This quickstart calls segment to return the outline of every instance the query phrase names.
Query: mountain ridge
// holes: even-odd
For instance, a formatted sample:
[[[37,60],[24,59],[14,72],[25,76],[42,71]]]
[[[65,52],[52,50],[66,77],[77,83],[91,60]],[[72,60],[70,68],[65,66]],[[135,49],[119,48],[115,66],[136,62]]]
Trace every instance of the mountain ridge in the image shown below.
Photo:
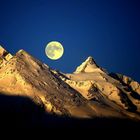
[[[14,96],[16,95],[30,98],[32,100],[36,103],[44,106],[47,113],[70,117],[83,118],[94,118],[99,117],[112,118],[124,118],[138,120],[140,119],[140,100],[139,83],[132,80],[129,84],[125,81],[130,81],[130,79],[120,77],[116,78],[117,76],[110,75],[104,71],[98,66],[92,57],[88,57],[85,62],[84,62],[78,67],[74,73],[70,74],[65,74],[58,71],[52,70],[48,65],[44,64],[40,61],[33,57],[24,50],[19,50],[16,54],[6,61],[5,65],[2,66],[0,70],[0,92],[7,93],[6,95]]]

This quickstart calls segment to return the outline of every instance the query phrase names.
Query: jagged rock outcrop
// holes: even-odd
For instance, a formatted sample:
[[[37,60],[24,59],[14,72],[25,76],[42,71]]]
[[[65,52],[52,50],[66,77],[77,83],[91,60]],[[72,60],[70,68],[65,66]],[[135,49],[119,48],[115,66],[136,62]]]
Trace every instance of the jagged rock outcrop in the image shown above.
[[[129,77],[121,74],[110,73],[110,77],[111,76],[116,79],[122,82],[123,85],[127,86],[132,90],[135,92],[137,92],[140,96],[140,84],[132,79],[132,78]]]
[[[4,66],[8,60],[9,61],[12,57],[12,55],[5,50],[1,45],[0,48],[0,68]]]

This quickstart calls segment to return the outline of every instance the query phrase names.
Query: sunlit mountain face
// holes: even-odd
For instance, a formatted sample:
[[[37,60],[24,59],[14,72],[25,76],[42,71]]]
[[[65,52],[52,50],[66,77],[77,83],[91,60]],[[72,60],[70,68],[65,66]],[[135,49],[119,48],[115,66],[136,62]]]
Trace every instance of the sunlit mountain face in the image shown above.
[[[91,56],[86,59],[80,66],[78,66],[74,73],[68,73],[66,74],[58,70],[54,70],[31,55],[24,50],[20,50],[14,55],[8,53],[5,49],[1,47],[0,50],[0,110],[2,115],[0,117],[0,121],[2,125],[13,127],[50,127],[91,127],[95,128],[97,127],[101,128],[106,127],[103,123],[108,123],[110,128],[113,127],[118,127],[122,128],[131,126],[131,128],[139,126],[140,114],[140,87],[139,83],[127,76],[120,74],[106,72],[108,71],[101,67],[100,67]]]

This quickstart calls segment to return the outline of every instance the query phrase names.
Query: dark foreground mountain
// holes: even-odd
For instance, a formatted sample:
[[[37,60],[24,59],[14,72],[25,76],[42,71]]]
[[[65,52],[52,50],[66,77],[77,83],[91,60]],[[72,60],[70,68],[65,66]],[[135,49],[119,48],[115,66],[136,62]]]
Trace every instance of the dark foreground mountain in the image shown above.
[[[122,75],[111,73],[106,72],[104,69],[99,67],[93,59],[94,58],[90,57],[81,65],[77,69],[73,74],[65,74],[58,71],[53,70],[33,57],[23,50],[18,51],[14,57],[1,47],[0,50],[0,112],[1,115],[0,118],[1,126],[3,125],[9,127],[27,127],[31,128],[36,127],[49,127],[47,128],[56,127],[82,127],[97,128],[126,127],[130,125],[134,127],[138,127],[140,118],[140,87],[138,83],[134,81],[130,78]]]

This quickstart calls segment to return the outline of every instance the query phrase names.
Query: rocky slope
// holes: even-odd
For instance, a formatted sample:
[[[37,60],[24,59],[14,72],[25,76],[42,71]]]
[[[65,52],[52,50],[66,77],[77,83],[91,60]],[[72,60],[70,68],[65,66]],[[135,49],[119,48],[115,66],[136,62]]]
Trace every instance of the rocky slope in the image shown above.
[[[53,70],[33,57],[23,50],[21,50],[13,56],[8,53],[4,48],[0,48],[0,56],[1,60],[0,71],[0,93],[4,95],[13,96],[25,97],[31,99],[34,103],[39,105],[43,107],[47,113],[51,114],[55,114],[61,116],[65,116],[77,118],[124,118],[138,120],[140,119],[140,101],[139,84],[131,79],[126,77],[121,76],[117,74],[109,74],[103,69],[98,66],[91,56],[80,66],[77,69],[73,74],[65,74],[58,71]]]
[[[106,102],[109,106],[113,106],[109,102],[113,102],[124,110],[127,111],[130,116],[139,116],[140,110],[140,94],[139,89],[140,87],[138,82],[136,82],[130,78],[119,74],[115,74],[106,72],[104,69],[99,67],[93,59],[92,57],[88,57],[76,70],[73,74],[58,74],[59,77],[73,88],[79,92],[85,98],[90,101],[100,101],[102,95],[103,99],[101,102]],[[135,115],[132,113],[136,113]]]
[[[43,104],[47,112],[59,114],[68,115],[78,117],[90,117],[94,115],[94,112],[85,99],[69,86],[54,75],[51,71],[48,66],[43,64],[34,58],[24,51],[20,50],[17,54],[10,59],[5,66],[0,69],[0,92],[10,95],[25,96],[30,98],[35,102],[41,104]]]

